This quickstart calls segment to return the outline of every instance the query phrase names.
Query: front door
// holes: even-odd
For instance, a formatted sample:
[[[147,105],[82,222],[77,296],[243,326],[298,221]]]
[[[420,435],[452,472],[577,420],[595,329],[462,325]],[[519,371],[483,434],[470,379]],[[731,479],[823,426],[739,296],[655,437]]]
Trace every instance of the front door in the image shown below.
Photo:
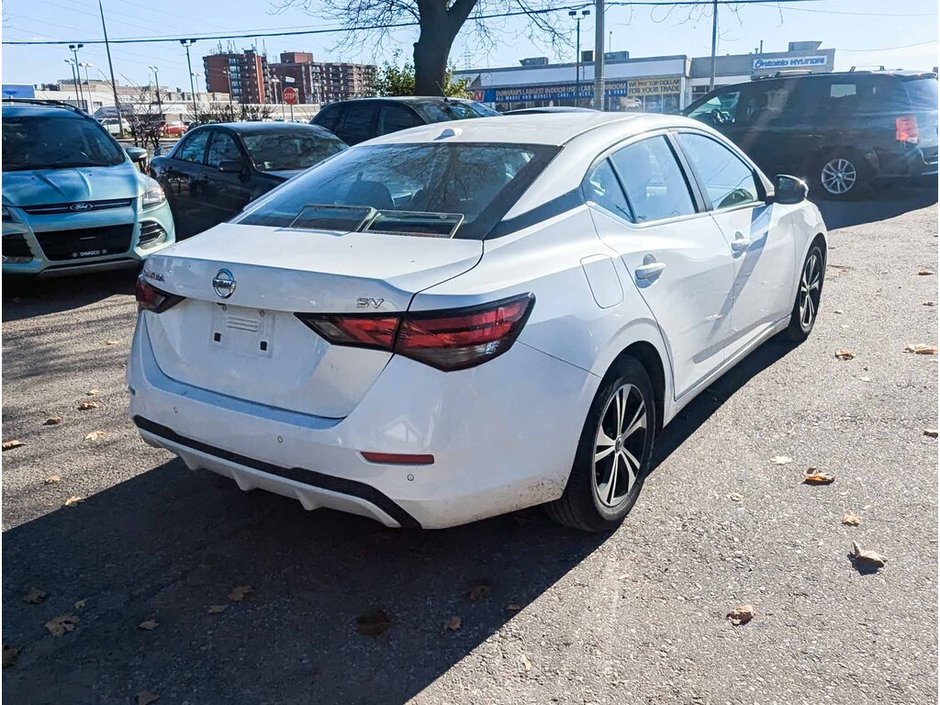
[[[235,137],[231,133],[221,130],[215,130],[210,142],[206,160],[209,171],[206,178],[204,193],[207,218],[210,227],[229,219],[241,211],[252,199],[252,168],[249,160],[238,144]],[[220,171],[221,162],[240,162],[244,169],[239,173]]]
[[[594,217],[599,236],[619,253],[629,273],[663,333],[673,369],[676,400],[690,392],[724,362],[726,343],[730,333],[729,320],[733,274],[732,257],[722,233],[710,216],[698,212],[687,179],[666,136],[660,135],[633,142],[614,152],[587,181],[588,198],[605,210]],[[622,206],[601,204],[620,183],[628,198]]]
[[[165,167],[160,174],[160,182],[163,187],[172,211],[177,237],[181,239],[195,234],[205,229],[205,215],[199,204],[200,179],[204,171],[205,154],[210,131],[203,129],[186,136],[166,161]]]

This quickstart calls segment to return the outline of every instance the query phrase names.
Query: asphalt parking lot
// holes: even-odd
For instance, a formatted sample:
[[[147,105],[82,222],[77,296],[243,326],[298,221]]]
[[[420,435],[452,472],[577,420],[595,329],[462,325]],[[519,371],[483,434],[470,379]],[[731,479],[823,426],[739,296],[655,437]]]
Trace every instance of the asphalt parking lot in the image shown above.
[[[124,371],[135,315],[132,275],[60,280],[3,290],[3,438],[26,444],[3,453],[3,603],[4,693],[10,703],[132,703],[159,696],[159,703],[531,703],[804,704],[929,703],[937,699],[937,440],[924,432],[937,427],[937,356],[905,353],[905,345],[937,344],[937,277],[936,183],[926,189],[894,188],[871,201],[824,205],[832,245],[820,317],[810,340],[798,348],[768,342],[688,407],[659,440],[657,464],[631,516],[612,536],[589,536],[555,527],[537,509],[440,532],[391,531],[367,520],[322,510],[309,514],[291,500],[255,492],[245,494],[223,479],[189,471],[169,454],[143,445],[126,416]],[[848,558],[853,541],[887,559],[882,571],[863,575]],[[357,617],[381,608],[391,622],[379,637],[357,633]],[[811,466],[836,476],[829,486],[802,485],[803,472]],[[754,605],[754,620],[735,627],[724,616],[743,603]],[[862,517],[859,527],[840,523],[847,510]],[[853,360],[836,359],[839,348],[853,352]]]

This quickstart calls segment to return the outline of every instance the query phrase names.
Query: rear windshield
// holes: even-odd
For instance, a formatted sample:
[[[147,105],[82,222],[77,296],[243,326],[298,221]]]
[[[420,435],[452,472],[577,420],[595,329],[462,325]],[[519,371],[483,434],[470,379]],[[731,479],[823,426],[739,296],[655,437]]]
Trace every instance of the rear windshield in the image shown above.
[[[234,222],[277,227],[354,230],[362,227],[364,215],[370,208],[379,213],[406,212],[409,218],[386,218],[382,230],[414,234],[415,214],[434,214],[444,224],[440,230],[462,239],[484,239],[491,228],[498,222],[557,152],[559,147],[522,144],[435,143],[362,145],[345,151],[291,180],[237,218]],[[336,221],[346,208],[350,214],[348,225],[342,229]]]
[[[448,101],[421,102],[417,101],[410,104],[427,122],[432,123],[456,120],[499,115],[499,113],[479,103],[471,101],[464,102]]]
[[[913,109],[931,110],[936,111],[938,108],[938,84],[936,78],[930,77],[903,81],[902,83],[910,99]]]
[[[3,119],[2,140],[2,168],[4,172],[22,170],[103,166],[113,166],[125,161],[125,153],[101,125],[94,120],[76,117],[18,116]]]
[[[275,132],[262,134],[243,134],[242,139],[256,167],[262,171],[294,170],[305,169],[347,148],[346,144],[333,135],[324,131],[322,135],[306,133]]]

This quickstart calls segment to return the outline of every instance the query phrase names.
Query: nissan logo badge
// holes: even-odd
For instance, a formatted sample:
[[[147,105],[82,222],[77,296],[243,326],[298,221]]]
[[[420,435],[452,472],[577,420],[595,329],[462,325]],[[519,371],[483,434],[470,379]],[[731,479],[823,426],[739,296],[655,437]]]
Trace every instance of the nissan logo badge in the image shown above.
[[[236,289],[236,282],[234,277],[230,270],[223,268],[218,271],[212,281],[213,288],[218,296],[222,298],[230,298]]]

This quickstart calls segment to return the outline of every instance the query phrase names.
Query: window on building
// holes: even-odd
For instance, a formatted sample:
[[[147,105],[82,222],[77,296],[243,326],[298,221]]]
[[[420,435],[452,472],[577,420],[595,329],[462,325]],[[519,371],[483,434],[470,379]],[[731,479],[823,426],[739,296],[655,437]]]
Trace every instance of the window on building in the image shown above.
[[[689,187],[673,152],[665,137],[657,136],[634,143],[614,153],[610,158],[624,187],[636,221],[640,223],[692,214],[695,210]]]

